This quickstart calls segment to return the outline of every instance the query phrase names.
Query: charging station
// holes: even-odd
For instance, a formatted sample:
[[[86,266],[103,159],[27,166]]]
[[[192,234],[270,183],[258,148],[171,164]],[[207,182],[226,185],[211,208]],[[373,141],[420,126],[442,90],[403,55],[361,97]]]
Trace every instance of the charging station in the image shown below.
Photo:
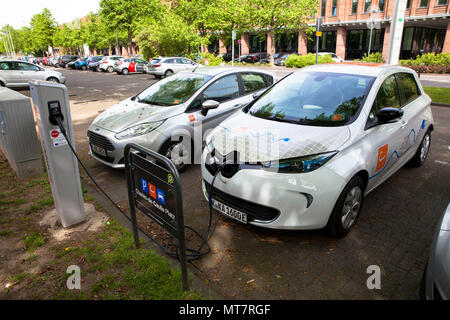
[[[39,133],[53,196],[56,209],[62,226],[66,228],[86,221],[86,215],[81,187],[79,171],[76,157],[73,153],[58,124],[62,124],[71,145],[75,149],[75,141],[73,132],[70,108],[67,88],[63,85],[45,81],[30,81],[30,90],[32,98],[32,106],[36,122],[38,125]]]

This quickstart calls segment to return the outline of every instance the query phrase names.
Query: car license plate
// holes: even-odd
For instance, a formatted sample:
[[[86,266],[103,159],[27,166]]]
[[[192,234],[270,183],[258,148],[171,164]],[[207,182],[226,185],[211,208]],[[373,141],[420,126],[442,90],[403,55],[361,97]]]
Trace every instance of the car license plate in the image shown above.
[[[234,219],[246,224],[247,222],[247,214],[240,211],[232,208],[214,199],[212,199],[214,209],[227,216]]]
[[[92,151],[102,156],[107,156],[107,154],[106,150],[97,146],[93,144],[91,144]]]

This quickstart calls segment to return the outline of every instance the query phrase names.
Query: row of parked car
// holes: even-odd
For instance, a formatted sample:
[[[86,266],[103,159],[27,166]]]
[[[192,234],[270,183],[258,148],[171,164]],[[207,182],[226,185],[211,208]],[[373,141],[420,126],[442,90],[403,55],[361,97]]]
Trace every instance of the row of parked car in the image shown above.
[[[154,75],[157,79],[182,71],[192,70],[200,65],[189,59],[182,57],[161,57],[155,58],[148,62],[140,57],[107,56],[82,57],[71,55],[66,56],[44,58],[41,63],[48,66],[82,70],[91,70],[97,72],[107,72],[111,73],[115,72],[122,75],[126,75],[130,73],[146,73]]]
[[[243,63],[250,63],[254,64],[255,63],[265,64],[271,62],[271,55],[265,52],[260,52],[258,53],[253,53],[241,55],[235,54],[235,61]],[[292,55],[300,55],[302,54],[294,53],[283,52],[279,52],[274,54],[274,64],[277,66],[284,66],[287,58]],[[322,56],[326,55],[330,55],[335,62],[342,62],[345,60],[331,52],[319,52],[318,54]],[[232,53],[223,53],[217,55],[221,56],[226,63],[232,60]]]

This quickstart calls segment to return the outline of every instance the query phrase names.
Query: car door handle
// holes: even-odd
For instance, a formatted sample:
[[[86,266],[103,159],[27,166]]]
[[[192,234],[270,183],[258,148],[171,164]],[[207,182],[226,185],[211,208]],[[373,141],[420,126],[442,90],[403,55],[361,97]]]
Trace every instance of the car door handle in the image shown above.
[[[244,105],[242,104],[237,104],[232,107],[234,109],[240,108]]]
[[[405,128],[407,126],[408,122],[404,120],[403,119],[401,126],[401,128]]]

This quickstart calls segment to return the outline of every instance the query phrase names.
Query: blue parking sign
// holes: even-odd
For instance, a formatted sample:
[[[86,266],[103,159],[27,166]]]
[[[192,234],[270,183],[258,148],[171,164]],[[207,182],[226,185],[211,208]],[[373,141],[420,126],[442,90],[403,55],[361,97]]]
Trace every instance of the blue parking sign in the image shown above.
[[[144,193],[148,195],[149,194],[148,183],[145,179],[141,178],[140,180],[141,184],[141,189]]]

